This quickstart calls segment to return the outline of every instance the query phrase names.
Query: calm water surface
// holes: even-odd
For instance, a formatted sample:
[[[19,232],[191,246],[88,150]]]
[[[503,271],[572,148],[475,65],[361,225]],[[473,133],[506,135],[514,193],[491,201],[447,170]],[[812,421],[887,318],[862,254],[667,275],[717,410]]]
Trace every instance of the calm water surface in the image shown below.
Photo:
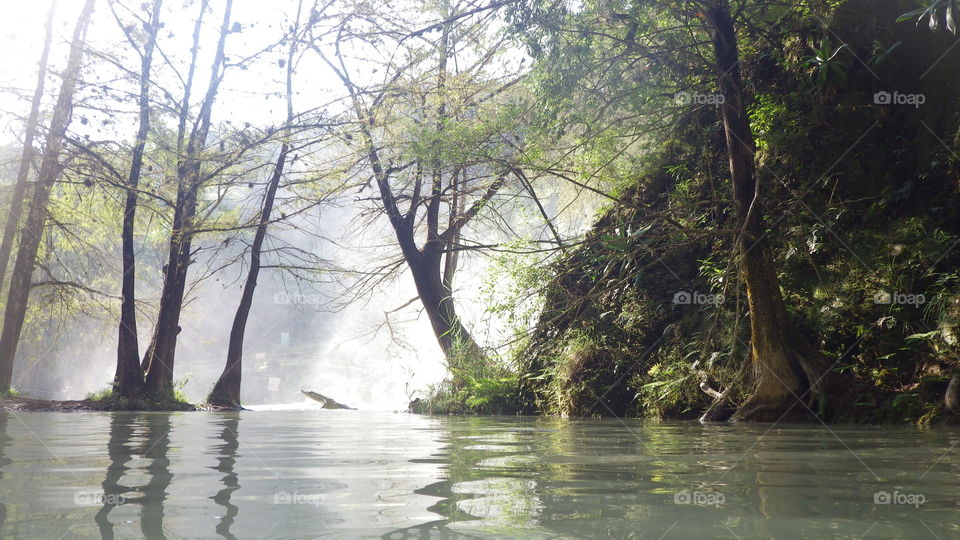
[[[960,538],[960,430],[834,426],[701,425],[695,423],[537,418],[429,418],[390,413],[310,410],[231,413],[0,413],[0,538],[312,538],[316,537],[735,538]]]

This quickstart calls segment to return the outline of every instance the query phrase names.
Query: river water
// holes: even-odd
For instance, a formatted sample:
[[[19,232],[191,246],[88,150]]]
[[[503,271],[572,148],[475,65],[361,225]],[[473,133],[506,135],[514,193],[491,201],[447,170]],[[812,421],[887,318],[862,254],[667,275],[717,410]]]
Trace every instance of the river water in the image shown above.
[[[960,538],[960,429],[856,426],[708,425],[631,420],[488,417],[425,417],[385,412],[306,410],[276,410],[235,413],[0,413],[0,538],[356,538],[483,537],[566,538]]]

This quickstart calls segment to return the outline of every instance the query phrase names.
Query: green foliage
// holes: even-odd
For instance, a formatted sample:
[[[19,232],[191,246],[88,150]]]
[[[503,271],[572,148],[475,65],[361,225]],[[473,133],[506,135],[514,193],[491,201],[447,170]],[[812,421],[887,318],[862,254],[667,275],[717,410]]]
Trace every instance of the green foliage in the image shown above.
[[[762,151],[767,149],[771,144],[775,144],[782,140],[784,130],[793,127],[790,123],[788,109],[777,97],[769,94],[759,94],[754,96],[753,102],[748,112],[751,122],[750,126],[755,138],[757,149]]]
[[[86,400],[98,408],[105,410],[130,411],[174,411],[195,410],[194,406],[188,402],[181,389],[183,384],[178,384],[172,395],[160,394],[143,391],[139,392],[132,396],[121,396],[115,393],[112,387],[88,394]]]
[[[930,30],[936,31],[942,26],[951,33],[957,34],[958,19],[960,19],[960,0],[923,0],[920,3],[921,7],[901,15],[896,22],[902,22],[916,19],[918,25],[926,18]]]
[[[521,404],[519,397],[518,376],[506,370],[488,370],[488,376],[459,375],[466,381],[459,389],[449,380],[429,386],[423,399],[415,399],[410,405],[411,412],[422,414],[514,414],[520,410]]]
[[[887,63],[890,58],[892,53],[902,44],[902,41],[898,41],[889,47],[886,47],[880,40],[875,40],[873,46],[872,54],[868,62],[868,64],[876,68],[881,67]]]
[[[479,378],[468,377],[466,391],[468,395],[465,401],[466,405],[476,411],[491,410],[504,410],[503,407],[516,402],[518,379],[516,374],[510,373],[505,376],[494,378],[485,377]],[[516,404],[512,408],[516,410]]]
[[[370,119],[402,205],[416,204],[413,187],[430,175],[446,180],[466,171],[478,182],[415,191],[447,206],[440,220],[453,214],[451,190],[475,196],[500,169],[527,168],[574,192],[597,190],[610,196],[587,234],[551,257],[521,253],[544,246],[539,237],[519,237],[499,244],[506,252],[493,262],[483,290],[492,314],[505,320],[517,345],[499,358],[462,347],[447,358],[452,378],[434,386],[411,408],[432,413],[492,414],[531,410],[564,415],[634,414],[667,417],[691,417],[710,403],[699,384],[729,389],[747,358],[748,314],[732,243],[739,233],[730,202],[729,164],[719,108],[677,98],[716,92],[717,81],[703,15],[688,2],[588,1],[570,3],[539,0],[506,5],[511,35],[525,41],[537,67],[507,84],[491,63],[449,65],[442,85],[437,84],[436,48],[424,45],[413,48],[385,94],[361,92],[363,101],[377,104]],[[957,165],[951,145],[930,142],[955,140],[959,113],[954,94],[938,95],[938,84],[904,67],[918,49],[928,50],[947,74],[958,69],[947,47],[890,24],[868,0],[816,0],[799,4],[746,0],[736,10],[740,64],[755,147],[758,184],[781,289],[797,332],[820,350],[840,380],[838,420],[931,422],[940,412],[944,384],[958,367],[960,295]],[[116,186],[100,181],[102,166],[77,155],[54,191],[37,276],[76,278],[92,291],[116,291],[117,267],[101,254],[117,252],[122,198]],[[37,286],[28,315],[24,352],[35,358],[59,322],[95,313],[94,322],[115,329],[116,302],[79,288]],[[159,271],[171,210],[162,200],[177,197],[169,173],[146,173],[137,225],[141,272]],[[244,168],[234,163],[201,190],[200,229],[228,229],[244,222]],[[178,162],[168,112],[160,112],[148,148],[148,169],[173,172]],[[901,18],[956,33],[960,0],[926,0]],[[120,398],[107,389],[88,399],[117,410],[188,407],[178,389],[174,395]],[[910,108],[869,103],[877,88],[928,91],[925,117]],[[214,169],[245,144],[245,131],[222,126],[219,149],[207,148],[204,171]],[[452,23],[452,41],[489,59],[504,54],[498,36],[460,34]],[[723,292],[728,301],[715,306],[672,302],[677,291]],[[126,147],[96,143],[103,160],[119,171],[129,165]],[[352,155],[327,176],[342,181],[355,178]],[[518,202],[513,215],[526,226],[541,217]],[[202,248],[227,244],[233,236],[204,232]],[[326,186],[291,183],[290,190],[318,197]],[[914,303],[878,301],[892,294],[925,299]],[[328,159],[327,152],[312,152],[306,170]],[[822,39],[827,35],[844,37],[841,45]],[[346,132],[343,147],[358,144]]]
[[[447,360],[451,378],[428,387],[425,398],[414,400],[410,405],[411,412],[426,414],[513,414],[520,410],[518,375],[499,357],[486,354],[480,354],[462,346],[455,349]]]
[[[542,256],[535,253],[523,253],[537,248],[537,244],[523,240],[515,240],[504,244],[504,251],[495,257],[488,268],[482,284],[481,292],[484,303],[490,313],[504,321],[513,334],[519,338],[534,324],[542,306],[543,283],[549,276],[548,267],[542,263]]]
[[[697,392],[696,373],[690,369],[690,364],[685,362],[677,362],[665,364],[657,363],[648,370],[646,377],[636,377],[633,382],[634,386],[639,388],[637,398],[640,402],[643,410],[648,415],[660,417],[676,417],[684,415],[690,411],[691,404],[696,402],[696,395],[691,396],[691,392]]]
[[[108,387],[98,391],[92,392],[87,395],[85,399],[92,401],[105,401],[113,399],[113,387]]]
[[[813,82],[819,88],[824,88],[830,85],[840,85],[846,80],[847,67],[840,53],[849,47],[846,43],[834,49],[826,39],[818,46],[813,48],[813,54],[804,60],[804,66],[810,68]]]
[[[912,141],[929,137],[927,128],[917,129],[915,110],[869,107],[877,76],[889,88],[919,87],[910,70],[878,69],[906,65],[906,50],[916,50],[917,34],[906,35],[863,9],[866,1],[832,0],[776,12],[767,3],[747,2],[743,8],[753,23],[776,21],[777,36],[741,33],[742,68],[751,93],[749,115],[758,150],[757,169],[783,296],[798,331],[827,357],[842,389],[832,396],[834,420],[876,422],[930,422],[941,418],[947,375],[957,371],[960,299],[958,238],[956,168],[943,153]],[[699,383],[721,391],[735,380],[745,359],[749,330],[745,299],[726,238],[731,216],[723,202],[729,188],[725,151],[715,128],[721,120],[708,106],[682,117],[660,116],[674,121],[669,145],[648,144],[638,151],[646,165],[659,159],[658,168],[635,166],[631,180],[618,195],[620,202],[605,208],[580,246],[552,265],[541,316],[520,362],[525,400],[539,411],[558,414],[598,414],[581,403],[614,387],[604,375],[629,373],[631,394],[618,403],[631,414],[686,418],[703,410],[710,402]],[[601,54],[627,64],[632,52],[613,39],[579,34],[553,35],[546,29],[541,42],[554,67],[562,55],[585,60],[574,69],[584,70]],[[708,75],[689,65],[679,70],[669,52],[659,67],[643,74],[644,81],[668,95],[680,88],[705,88]],[[559,110],[569,106],[577,111],[564,119],[574,127],[588,114],[579,109],[608,96],[579,96],[580,87],[557,68],[542,88]],[[608,7],[607,36],[616,36],[636,22],[641,33],[678,15],[663,3],[639,13],[626,4]],[[727,301],[716,307],[671,305],[670,295],[677,290],[723,291]],[[939,137],[950,137],[956,127],[956,96],[927,96],[948,118]],[[577,13],[552,14],[571,25],[599,14],[589,1]],[[597,154],[580,158],[585,167],[598,155],[612,155],[610,141],[577,147]],[[840,47],[825,41],[806,52],[814,35],[844,36]],[[927,12],[946,22],[946,2],[929,2]],[[907,301],[878,302],[879,292],[898,294]],[[608,89],[622,86],[599,84],[597,72],[577,76]],[[606,100],[613,110],[626,110],[626,101]],[[651,114],[640,100],[632,111]],[[871,33],[862,32],[865,17],[871,21]],[[682,79],[667,74],[670,68],[684,74]],[[667,137],[651,129],[650,139]],[[625,67],[627,84],[636,84]],[[945,54],[946,44],[930,55]]]
[[[606,416],[621,413],[632,406],[627,384],[628,375],[634,371],[638,364],[635,359],[628,356],[624,347],[611,343],[591,330],[572,330],[559,339],[544,357],[543,366],[539,371],[525,374],[524,379],[527,384],[533,383],[540,387],[536,406],[541,411],[564,416]]]

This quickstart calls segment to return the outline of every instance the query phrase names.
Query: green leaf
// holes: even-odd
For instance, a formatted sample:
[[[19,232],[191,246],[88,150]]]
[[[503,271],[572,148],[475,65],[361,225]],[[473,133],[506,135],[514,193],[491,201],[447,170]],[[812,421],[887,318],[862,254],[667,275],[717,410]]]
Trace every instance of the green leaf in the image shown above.
[[[929,9],[930,8],[920,8],[906,13],[897,18],[897,22],[903,22],[917,18],[921,18],[926,15]]]
[[[906,337],[905,340],[931,340],[937,337],[941,334],[941,330],[935,330],[930,332],[913,334]]]
[[[609,234],[603,234],[601,239],[607,249],[624,252],[629,248],[629,242],[621,237]]]

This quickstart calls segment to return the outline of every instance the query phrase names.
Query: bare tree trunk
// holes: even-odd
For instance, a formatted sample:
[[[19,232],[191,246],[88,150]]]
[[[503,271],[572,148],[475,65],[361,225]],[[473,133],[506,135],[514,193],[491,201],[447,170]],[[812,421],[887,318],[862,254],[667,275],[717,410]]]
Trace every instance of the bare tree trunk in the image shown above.
[[[27,188],[27,180],[34,155],[33,143],[36,135],[39,112],[44,90],[47,67],[52,34],[52,21],[56,6],[55,1],[50,7],[47,17],[44,43],[38,67],[38,78],[33,97],[30,111],[25,128],[22,156],[4,229],[2,241],[0,245],[0,292],[5,281],[11,251],[21,217]]]
[[[392,227],[404,260],[412,275],[419,297],[441,349],[445,355],[456,385],[460,383],[462,359],[484,357],[484,352],[457,315],[452,293],[458,258],[455,248],[460,242],[462,228],[475,217],[503,186],[508,172],[499,174],[491,181],[483,195],[468,206],[463,199],[474,190],[460,183],[459,175],[464,169],[458,164],[445,164],[439,156],[440,144],[434,143],[435,156],[407,164],[417,166],[408,193],[394,193],[394,164],[380,158],[381,142],[374,137],[379,131],[377,108],[383,105],[383,99],[392,92],[392,85],[386,85],[375,92],[369,106],[365,101],[371,92],[362,90],[351,80],[338,41],[334,50],[336,62],[326,57],[323,51],[314,47],[322,58],[341,80],[349,93],[366,154],[376,183],[382,208]],[[437,83],[430,91],[440,95],[436,108],[423,114],[436,120],[435,128],[438,141],[443,136],[446,124],[451,118],[448,105],[450,94],[446,91],[448,62],[453,58],[456,47],[450,47],[450,30],[448,25],[436,25],[441,34],[436,45],[437,59]],[[441,205],[448,204],[449,214],[446,231],[440,231]],[[418,246],[419,223],[425,223],[426,237],[422,247]],[[446,20],[456,20],[462,16],[449,16],[450,7],[446,4],[442,17]],[[398,200],[410,200],[406,212],[400,209]],[[425,221],[420,211],[425,208]],[[420,106],[425,107],[427,102],[423,99]],[[427,195],[422,195],[422,190],[429,190]]]
[[[439,155],[435,155],[432,165],[432,192],[427,208],[427,241],[417,259],[407,261],[413,275],[418,292],[441,348],[445,355],[453,377],[454,386],[459,388],[463,384],[461,368],[465,355],[472,356],[483,355],[481,350],[456,314],[452,291],[452,286],[457,264],[458,252],[449,248],[460,240],[459,230],[455,225],[458,207],[461,203],[457,189],[460,171],[456,169],[450,173],[450,184],[453,188],[452,199],[450,204],[448,230],[454,233],[447,239],[442,239],[439,227],[440,206],[443,195],[443,172]],[[441,29],[438,51],[437,92],[441,97],[437,106],[435,128],[438,136],[433,144],[435,154],[439,153],[439,140],[443,135],[449,117],[445,92],[448,74],[449,44],[450,38],[448,26]],[[449,16],[449,4],[445,4],[444,19]]]
[[[133,150],[126,194],[122,231],[122,294],[117,353],[117,363],[114,381],[114,391],[121,396],[129,396],[142,389],[144,380],[140,365],[136,314],[135,261],[134,231],[138,194],[138,190],[146,142],[150,129],[150,117],[151,111],[149,97],[152,59],[159,27],[160,11],[163,0],[154,0],[148,35],[141,57],[141,67],[139,104],[139,126]]]
[[[241,403],[240,395],[242,376],[242,354],[245,331],[261,266],[261,253],[274,203],[276,193],[283,174],[290,146],[288,136],[283,141],[271,178],[267,186],[263,204],[251,249],[250,266],[239,305],[231,329],[227,357],[224,369],[208,398],[209,403],[216,405],[239,407]],[[298,6],[297,22],[290,36],[291,43],[286,62],[286,93],[287,107],[286,128],[290,127],[294,118],[292,100],[292,77],[298,38],[295,34],[299,24],[301,2]]]
[[[178,181],[180,186],[185,186],[178,195],[171,234],[169,258],[165,273],[164,284],[154,341],[147,353],[151,356],[144,361],[149,367],[146,378],[146,389],[161,395],[171,395],[173,390],[173,375],[175,352],[188,270],[192,256],[191,245],[199,192],[202,183],[201,166],[201,154],[210,128],[212,108],[217,94],[224,64],[224,52],[226,37],[230,30],[232,0],[227,0],[217,49],[211,69],[211,79],[199,115],[189,139],[184,160],[178,168]]]
[[[456,273],[459,265],[459,250],[455,248],[460,242],[460,235],[458,231],[450,239],[446,247],[446,252],[444,256],[443,278],[442,281],[445,288],[452,291]],[[456,216],[462,214],[463,210],[463,199],[459,194],[460,184],[457,174],[461,174],[466,178],[466,169],[454,173],[451,178],[452,192],[451,196],[450,211],[448,222],[448,228],[454,227]]]
[[[274,202],[276,192],[282,176],[289,149],[289,143],[285,141],[282,145],[273,173],[268,185],[254,240],[251,246],[250,267],[245,281],[243,293],[232,324],[225,367],[208,398],[208,402],[215,405],[238,407],[241,405],[240,395],[242,374],[242,354],[245,331],[261,266],[261,252]]]
[[[208,4],[208,0],[201,0],[200,9],[194,25],[191,50],[191,59],[186,80],[184,86],[183,98],[179,108],[177,140],[177,167],[178,175],[184,159],[186,144],[187,121],[189,117],[190,103],[200,44],[201,28]],[[155,326],[150,343],[141,363],[141,370],[143,374],[149,373],[159,337],[161,326],[161,318],[158,314],[158,322]],[[175,208],[175,218],[181,207],[186,187],[177,176],[177,204]],[[169,267],[169,260],[168,265],[164,267],[164,289],[161,295],[161,309],[163,306],[163,299],[167,294],[166,272]],[[171,248],[170,259],[178,252]]]
[[[813,395],[821,398],[820,379],[823,375],[820,356],[809,344],[803,343],[790,323],[781,292],[771,249],[766,237],[763,211],[758,192],[754,158],[754,141],[745,107],[735,32],[727,0],[713,0],[705,3],[706,20],[716,56],[720,92],[724,99],[722,110],[734,196],[734,203],[740,234],[738,241],[741,270],[747,291],[751,323],[751,346],[750,357],[754,386],[751,395],[735,414],[735,418],[742,420],[774,421],[784,418],[810,418],[809,410],[803,398]]]
[[[456,312],[452,292],[442,278],[440,267],[442,252],[432,253],[427,252],[417,259],[407,261],[425,312],[430,320],[434,333],[443,352],[451,360],[459,354],[482,354],[482,350],[461,321]]]
[[[24,321],[31,285],[32,274],[47,215],[47,205],[52,187],[60,172],[59,160],[66,132],[69,125],[73,108],[73,97],[82,61],[86,31],[96,0],[87,0],[77,21],[67,65],[62,75],[62,83],[47,135],[41,166],[33,195],[30,202],[28,216],[20,232],[20,242],[10,284],[4,318],[3,332],[0,336],[0,393],[8,391],[11,383],[15,356]]]

